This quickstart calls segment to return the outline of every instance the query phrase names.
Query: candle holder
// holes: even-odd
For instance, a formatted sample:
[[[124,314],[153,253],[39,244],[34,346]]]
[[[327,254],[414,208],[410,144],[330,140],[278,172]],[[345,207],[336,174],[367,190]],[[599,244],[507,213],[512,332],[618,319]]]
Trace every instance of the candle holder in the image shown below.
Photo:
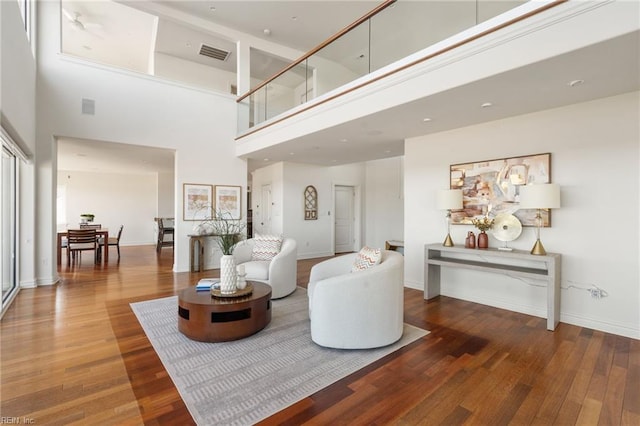
[[[243,274],[238,273],[237,275],[237,279],[236,284],[237,289],[241,290],[245,289],[247,284],[246,281],[246,273],[241,273]]]

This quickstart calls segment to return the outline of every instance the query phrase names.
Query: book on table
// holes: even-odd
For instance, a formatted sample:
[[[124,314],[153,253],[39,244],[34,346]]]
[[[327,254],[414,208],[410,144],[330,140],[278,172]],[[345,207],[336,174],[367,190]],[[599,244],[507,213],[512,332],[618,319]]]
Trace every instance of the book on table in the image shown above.
[[[196,290],[199,291],[206,291],[210,290],[212,286],[219,286],[220,280],[217,278],[204,278],[199,280],[199,281],[196,285]]]

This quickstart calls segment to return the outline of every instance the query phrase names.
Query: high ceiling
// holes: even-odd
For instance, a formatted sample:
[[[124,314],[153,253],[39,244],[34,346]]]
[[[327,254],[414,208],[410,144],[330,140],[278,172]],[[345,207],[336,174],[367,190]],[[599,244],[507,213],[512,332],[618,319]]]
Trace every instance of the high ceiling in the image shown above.
[[[306,1],[156,1],[61,0],[61,10],[63,51],[69,54],[143,73],[149,72],[151,58],[155,52],[235,73],[236,44],[233,31],[250,35],[258,39],[295,49],[295,57],[300,56],[377,5],[379,1],[352,1],[348,2]],[[107,171],[110,163],[104,159],[113,157],[112,146],[102,142],[59,139],[59,168],[89,171]],[[125,161],[113,162],[113,171],[122,172],[130,162],[145,166],[128,169],[146,173],[157,162],[157,171],[163,171],[173,154],[169,151],[159,152],[151,151],[148,156],[142,147],[132,147],[131,152],[126,152],[128,145],[116,144]],[[290,61],[259,50],[252,50],[251,74],[256,80],[266,79],[288,65]],[[197,54],[202,43],[231,52],[228,60],[220,61]],[[153,31],[157,20],[157,32]]]
[[[250,156],[250,169],[274,161],[296,161],[328,165],[401,155],[405,138],[618,94],[639,89],[639,36],[637,32],[556,57],[420,100],[261,151]],[[103,48],[108,58],[108,41],[115,39],[129,47],[125,50],[116,49],[118,58],[138,66],[137,70],[147,72],[148,62],[140,61],[141,52],[146,51],[149,60],[151,45],[156,52],[235,72],[235,41],[238,36],[253,37],[254,44],[273,43],[290,49],[289,57],[297,57],[381,3],[377,1],[111,1],[99,0],[73,2],[62,0],[63,35],[67,34],[78,54],[98,56]],[[395,6],[394,16],[404,16],[401,20],[379,21],[368,35],[374,43],[383,41],[397,47],[396,54],[401,57],[414,48],[407,43],[398,43],[396,36],[425,43],[422,37],[402,35],[403,29],[423,22],[441,38],[457,28],[463,29],[517,5],[520,1],[400,1]],[[289,62],[256,49],[252,54],[252,76],[259,79],[269,77]],[[345,63],[351,60],[356,68],[360,41],[354,36],[352,44],[331,48],[331,54]],[[196,53],[202,43],[230,51],[230,58],[223,62],[200,56]],[[158,19],[158,34],[152,39],[143,35]],[[568,81],[583,79],[584,83],[567,91]],[[480,109],[480,104],[491,101],[495,107]],[[431,122],[423,122],[425,111],[429,111]],[[361,144],[365,140],[369,149],[363,150]],[[447,110],[447,106],[455,105],[456,111]],[[83,28],[75,22],[76,13]],[[482,5],[476,12],[474,4]],[[428,21],[425,17],[439,17]],[[440,24],[448,20],[446,28]],[[489,100],[485,93],[493,94]],[[370,158],[362,157],[364,151]]]

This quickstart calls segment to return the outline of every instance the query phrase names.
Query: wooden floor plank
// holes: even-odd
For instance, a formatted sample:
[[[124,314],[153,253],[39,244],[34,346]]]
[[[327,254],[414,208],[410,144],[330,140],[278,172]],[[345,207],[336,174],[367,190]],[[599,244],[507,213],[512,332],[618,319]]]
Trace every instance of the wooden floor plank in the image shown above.
[[[453,424],[552,424],[573,425],[609,424],[640,425],[640,341],[561,323],[554,333],[546,330],[546,320],[443,296],[425,302],[422,291],[405,288],[405,322],[432,331],[429,335],[265,419],[261,425],[391,424],[396,425]],[[218,270],[195,273],[172,273],[173,258],[168,247],[158,257],[153,247],[122,247],[121,263],[111,258],[108,267],[95,267],[87,261],[78,267],[60,267],[61,283],[55,286],[22,290],[0,323],[0,411],[3,416],[26,417],[41,425],[190,425],[195,424],[175,387],[128,304],[172,295],[203,277],[217,276]],[[311,267],[323,259],[304,259],[298,262],[297,284],[306,288]]]

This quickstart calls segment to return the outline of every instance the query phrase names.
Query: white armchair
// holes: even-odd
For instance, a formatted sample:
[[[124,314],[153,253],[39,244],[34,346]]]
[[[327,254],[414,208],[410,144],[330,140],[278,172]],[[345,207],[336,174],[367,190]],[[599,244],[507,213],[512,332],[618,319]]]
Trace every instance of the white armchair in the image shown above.
[[[276,299],[284,297],[290,294],[296,289],[297,283],[297,246],[295,240],[284,238],[280,251],[271,261],[264,261],[252,260],[252,255],[254,244],[254,239],[249,239],[239,242],[235,247],[233,253],[236,265],[244,264],[247,280],[263,282],[271,286],[272,290],[272,299]]]
[[[403,333],[404,277],[404,258],[399,252],[383,250],[381,263],[362,271],[350,272],[357,253],[339,256],[312,266],[308,288],[309,310],[312,340],[321,346],[345,349],[360,349],[386,346],[400,339]]]

